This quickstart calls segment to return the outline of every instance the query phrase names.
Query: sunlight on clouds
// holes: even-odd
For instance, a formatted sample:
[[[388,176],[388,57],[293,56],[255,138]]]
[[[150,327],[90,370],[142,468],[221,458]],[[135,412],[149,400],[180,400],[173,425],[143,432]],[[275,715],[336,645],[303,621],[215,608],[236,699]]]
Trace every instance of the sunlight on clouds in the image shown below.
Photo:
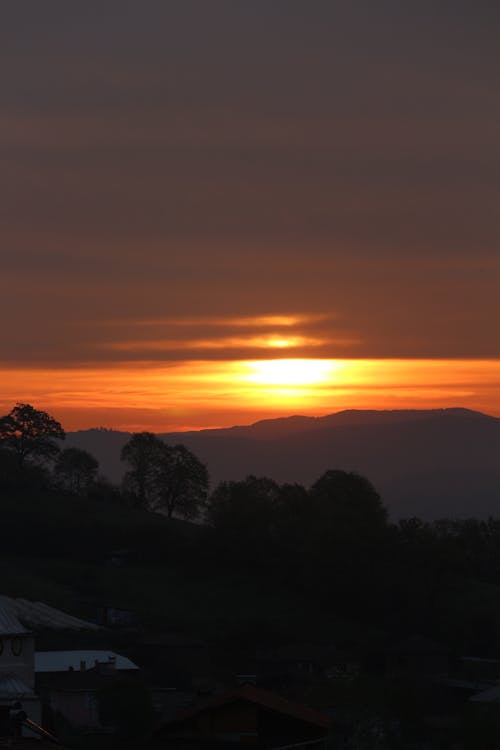
[[[334,360],[312,359],[280,359],[276,360],[266,360],[247,363],[251,373],[244,377],[251,383],[269,385],[306,385],[331,382],[334,376],[341,368],[339,362]]]
[[[96,321],[97,325],[136,327],[141,328],[169,326],[176,327],[237,327],[245,328],[290,327],[309,324],[335,318],[333,314],[308,314],[276,315],[249,316],[201,316],[141,318],[132,320],[124,319],[114,319],[103,321]]]
[[[328,339],[317,338],[302,336],[279,336],[275,334],[269,336],[223,337],[212,339],[187,339],[180,340],[172,339],[139,340],[114,342],[101,344],[100,348],[108,350],[130,352],[149,351],[202,350],[215,350],[253,348],[259,349],[278,348],[318,347],[328,343]]]
[[[49,411],[62,421],[68,430],[103,424],[124,429],[182,430],[247,423],[263,418],[298,413],[317,415],[349,408],[376,409],[466,407],[500,415],[500,360],[404,360],[274,359],[270,360],[186,361],[168,364],[155,362],[125,363],[102,367],[4,369],[0,371],[0,406],[6,414],[17,400],[27,402]]]

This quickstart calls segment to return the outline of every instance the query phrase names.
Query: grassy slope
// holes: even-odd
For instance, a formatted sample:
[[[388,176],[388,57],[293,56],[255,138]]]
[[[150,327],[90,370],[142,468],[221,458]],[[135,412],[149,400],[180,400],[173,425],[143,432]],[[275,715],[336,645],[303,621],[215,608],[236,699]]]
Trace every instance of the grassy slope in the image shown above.
[[[88,615],[93,604],[115,606],[135,611],[142,623],[154,627],[208,635],[216,639],[228,637],[237,632],[260,630],[298,636],[316,629],[326,635],[332,624],[322,613],[318,604],[294,593],[284,591],[266,576],[240,573],[217,566],[199,552],[202,530],[195,525],[105,503],[45,494],[34,496],[5,496],[0,501],[3,543],[0,553],[1,593],[42,601],[75,614]],[[121,568],[107,562],[109,552],[118,549],[128,549],[130,562]]]

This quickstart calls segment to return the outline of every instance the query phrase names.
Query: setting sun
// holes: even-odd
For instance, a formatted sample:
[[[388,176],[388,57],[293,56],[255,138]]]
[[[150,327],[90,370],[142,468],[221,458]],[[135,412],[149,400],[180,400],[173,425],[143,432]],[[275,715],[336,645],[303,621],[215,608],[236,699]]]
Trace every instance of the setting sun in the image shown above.
[[[310,359],[273,359],[246,363],[250,372],[243,377],[250,382],[265,385],[290,386],[305,386],[330,382],[333,376],[341,365],[334,360]]]
[[[500,401],[500,365],[497,360],[310,359],[288,358],[284,359],[163,362],[130,362],[98,367],[7,369],[0,370],[2,389],[0,404],[6,412],[18,400],[37,404],[55,414],[70,429],[95,426],[99,424],[130,430],[178,430],[231,425],[296,412],[318,415],[347,408],[371,409],[427,408],[462,406],[498,414]]]

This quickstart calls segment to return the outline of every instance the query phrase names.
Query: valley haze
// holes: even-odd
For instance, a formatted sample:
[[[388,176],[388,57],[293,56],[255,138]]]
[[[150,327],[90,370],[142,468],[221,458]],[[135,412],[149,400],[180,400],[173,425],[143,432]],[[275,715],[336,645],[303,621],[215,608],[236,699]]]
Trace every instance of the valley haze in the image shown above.
[[[500,502],[500,419],[478,412],[460,408],[449,409],[376,411],[348,410],[317,417],[297,416],[259,421],[251,425],[228,428],[158,434],[167,443],[183,443],[208,466],[212,489],[222,480],[240,480],[250,474],[269,477],[279,482],[296,482],[309,486],[329,468],[357,472],[367,477],[376,487],[393,518],[421,517],[429,520],[447,517],[457,518],[498,516]],[[130,433],[99,428],[68,433],[66,444],[90,451],[99,460],[102,472],[110,481],[119,482],[126,468],[120,459],[120,450],[130,437]]]

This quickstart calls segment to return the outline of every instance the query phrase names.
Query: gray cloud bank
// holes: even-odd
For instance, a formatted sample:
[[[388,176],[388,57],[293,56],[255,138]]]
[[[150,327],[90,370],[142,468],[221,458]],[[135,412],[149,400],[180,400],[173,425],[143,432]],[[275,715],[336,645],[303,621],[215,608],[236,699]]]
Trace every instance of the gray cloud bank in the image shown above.
[[[326,335],[323,324],[315,329],[334,341],[321,356],[500,357],[500,341],[496,329],[500,313],[499,190],[499,14],[493,3],[300,2],[293,0],[199,0],[71,3],[19,0],[1,9],[0,197],[0,315],[10,323],[0,333],[0,354],[6,363],[108,361],[120,356],[117,347],[104,347],[111,333],[103,321],[123,320],[111,343],[132,339],[125,323],[158,316],[336,313]],[[182,349],[148,353],[159,357],[185,357]],[[360,342],[338,347],[339,337]],[[91,318],[104,325],[83,325]]]

